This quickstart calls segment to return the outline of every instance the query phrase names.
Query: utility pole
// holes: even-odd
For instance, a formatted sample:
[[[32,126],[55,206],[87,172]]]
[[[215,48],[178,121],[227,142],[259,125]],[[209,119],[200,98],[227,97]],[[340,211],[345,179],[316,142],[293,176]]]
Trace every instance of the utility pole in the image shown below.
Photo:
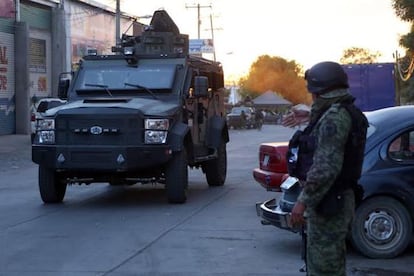
[[[116,0],[116,31],[115,38],[116,46],[119,46],[121,44],[120,33],[120,0]]]
[[[214,36],[214,30],[213,25],[212,14],[210,14],[210,21],[211,33],[213,45],[214,49],[213,47],[213,60],[216,61],[215,43]]]
[[[213,21],[212,14],[210,14],[210,24],[211,36],[213,43],[213,55],[214,61],[216,61],[216,57],[215,44],[214,34],[214,30],[222,30],[222,28],[214,28],[213,25]]]
[[[20,0],[15,0],[15,20],[16,22],[20,22]]]
[[[186,3],[186,8],[197,8],[198,20],[198,39],[200,39],[200,28],[201,24],[200,13],[200,9],[203,8],[212,8],[212,6],[211,5],[207,5],[203,6],[198,3],[197,5],[187,5]],[[116,0],[118,1],[120,0]]]

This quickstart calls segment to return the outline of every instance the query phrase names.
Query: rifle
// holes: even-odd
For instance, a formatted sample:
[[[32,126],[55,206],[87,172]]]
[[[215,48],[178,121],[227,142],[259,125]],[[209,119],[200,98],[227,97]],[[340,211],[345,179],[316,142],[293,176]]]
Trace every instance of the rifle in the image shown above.
[[[307,257],[306,259],[307,251],[307,237],[306,228],[306,224],[301,227],[301,232],[300,232],[302,240],[301,241],[301,257],[304,262],[303,266],[301,267],[299,271],[302,272],[306,272],[306,276],[307,274]]]

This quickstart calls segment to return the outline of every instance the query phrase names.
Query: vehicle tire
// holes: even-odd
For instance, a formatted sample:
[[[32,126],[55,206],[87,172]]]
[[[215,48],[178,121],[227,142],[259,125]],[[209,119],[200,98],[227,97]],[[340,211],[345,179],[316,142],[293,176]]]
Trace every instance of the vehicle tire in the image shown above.
[[[396,257],[404,251],[410,242],[413,229],[413,224],[409,213],[405,207],[398,201],[390,197],[379,196],[369,199],[358,207],[356,211],[352,226],[351,237],[351,241],[354,248],[364,255],[370,258],[379,258],[383,259]]]
[[[41,197],[44,203],[58,203],[62,202],[66,192],[67,183],[61,181],[58,173],[51,169],[47,168],[43,166],[39,166],[39,189]]]
[[[167,165],[165,173],[166,183],[166,190],[167,196],[169,203],[183,203],[187,200],[188,177],[188,165],[187,154],[185,148],[182,151],[174,153],[173,157]]]
[[[202,164],[202,169],[206,176],[207,182],[209,186],[220,186],[224,185],[226,177],[227,171],[227,162],[226,143],[222,142],[218,149],[218,154],[217,158],[207,161]]]

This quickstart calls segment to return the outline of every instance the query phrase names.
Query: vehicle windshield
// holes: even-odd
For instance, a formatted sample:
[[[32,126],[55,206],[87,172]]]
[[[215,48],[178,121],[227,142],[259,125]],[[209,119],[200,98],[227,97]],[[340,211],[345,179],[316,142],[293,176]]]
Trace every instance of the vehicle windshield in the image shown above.
[[[236,114],[241,114],[242,111],[247,112],[251,111],[249,110],[251,109],[240,107],[234,107],[233,109],[232,107],[231,113]]]
[[[103,90],[112,92],[115,90],[127,90],[136,91],[137,89],[142,90],[170,90],[173,86],[175,75],[176,64],[143,64],[135,67],[133,66],[118,65],[110,66],[90,66],[83,68],[79,75],[79,79],[77,81],[76,90]]]

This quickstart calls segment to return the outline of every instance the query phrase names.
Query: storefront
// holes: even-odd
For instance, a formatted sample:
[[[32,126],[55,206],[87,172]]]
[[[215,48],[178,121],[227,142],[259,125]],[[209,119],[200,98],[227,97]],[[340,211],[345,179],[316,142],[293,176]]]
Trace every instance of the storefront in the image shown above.
[[[111,8],[90,0],[0,0],[0,135],[15,134],[30,134],[30,112],[36,100],[46,97],[57,97],[57,89],[60,72],[69,72],[73,64],[79,61],[82,56],[92,52],[99,54],[111,54],[111,47],[115,45],[115,11]],[[137,34],[142,32],[144,25],[134,21],[134,17],[122,13],[120,26],[121,32],[133,33]]]

